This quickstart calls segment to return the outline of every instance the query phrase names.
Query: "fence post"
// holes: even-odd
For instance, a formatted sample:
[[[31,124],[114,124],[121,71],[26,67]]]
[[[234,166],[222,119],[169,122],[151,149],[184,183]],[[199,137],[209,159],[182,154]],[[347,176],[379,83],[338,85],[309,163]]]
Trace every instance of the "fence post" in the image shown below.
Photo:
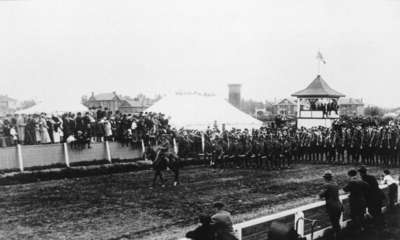
[[[234,230],[235,234],[235,236],[236,236],[238,240],[242,240],[242,228],[240,228],[242,227],[238,228]]]
[[[174,153],[177,154],[178,154],[178,146],[176,142],[176,140],[177,139],[173,138],[173,143]]]
[[[296,211],[294,218],[295,216],[294,222],[294,226],[297,232],[300,237],[304,237],[304,213],[301,211],[297,212]]]
[[[142,152],[144,155],[145,151],[145,144],[143,139],[141,139]]]
[[[24,171],[23,160],[21,145],[19,144],[17,144],[17,150],[18,162],[21,173],[22,172]]]
[[[340,216],[339,223],[342,229],[343,228],[345,227],[344,220],[343,215],[344,217],[344,211],[342,211]],[[341,198],[340,201],[343,207],[343,201]]]
[[[105,144],[107,156],[107,160],[111,163],[112,162],[110,149],[109,144],[109,143],[106,139]]]
[[[68,146],[67,143],[63,143],[64,153],[65,163],[68,168],[70,167],[69,156],[68,150]]]

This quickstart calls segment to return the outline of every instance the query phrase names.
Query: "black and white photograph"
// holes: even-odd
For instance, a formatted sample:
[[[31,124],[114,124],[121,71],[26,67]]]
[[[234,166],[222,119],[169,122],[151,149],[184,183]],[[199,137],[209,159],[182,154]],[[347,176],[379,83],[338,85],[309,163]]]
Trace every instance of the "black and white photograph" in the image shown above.
[[[400,240],[400,196],[398,192],[400,177],[400,0],[68,0],[0,0],[0,240]]]

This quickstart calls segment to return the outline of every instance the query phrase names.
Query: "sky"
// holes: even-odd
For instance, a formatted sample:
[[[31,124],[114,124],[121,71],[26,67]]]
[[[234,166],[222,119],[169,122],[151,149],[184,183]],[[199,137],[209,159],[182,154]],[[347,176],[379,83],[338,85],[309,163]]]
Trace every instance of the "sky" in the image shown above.
[[[0,0],[0,93],[19,99],[78,101],[82,95],[115,91],[120,94],[134,96],[139,93],[151,95],[172,93],[178,91],[196,91],[213,93],[227,97],[227,83],[242,83],[242,98],[260,100],[283,98],[306,87],[318,74],[317,52],[321,51],[327,62],[321,69],[321,74],[331,87],[351,97],[362,98],[367,103],[387,107],[400,107],[400,0],[212,0],[8,0]]]

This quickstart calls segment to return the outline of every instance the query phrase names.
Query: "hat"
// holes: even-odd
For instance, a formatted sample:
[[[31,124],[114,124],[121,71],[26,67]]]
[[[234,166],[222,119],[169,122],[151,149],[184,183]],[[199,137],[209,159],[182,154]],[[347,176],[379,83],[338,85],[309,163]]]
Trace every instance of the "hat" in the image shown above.
[[[361,166],[358,170],[358,172],[362,173],[366,173],[367,171],[367,170],[365,166]]]
[[[213,206],[215,208],[223,208],[224,206],[224,204],[220,202],[216,202]]]
[[[348,175],[351,177],[353,177],[357,175],[357,171],[353,169],[349,171],[348,170]]]
[[[333,176],[332,171],[328,170],[324,172],[323,177],[326,178],[331,178]]]

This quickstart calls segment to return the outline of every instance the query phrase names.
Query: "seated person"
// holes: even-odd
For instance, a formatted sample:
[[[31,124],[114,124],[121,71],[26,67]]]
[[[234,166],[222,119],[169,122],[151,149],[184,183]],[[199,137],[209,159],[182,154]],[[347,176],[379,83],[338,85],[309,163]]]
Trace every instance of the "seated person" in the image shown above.
[[[207,216],[203,215],[200,215],[199,218],[201,225],[192,231],[190,231],[186,234],[186,238],[194,240],[214,240],[214,232],[210,224],[211,220],[211,218]]]

